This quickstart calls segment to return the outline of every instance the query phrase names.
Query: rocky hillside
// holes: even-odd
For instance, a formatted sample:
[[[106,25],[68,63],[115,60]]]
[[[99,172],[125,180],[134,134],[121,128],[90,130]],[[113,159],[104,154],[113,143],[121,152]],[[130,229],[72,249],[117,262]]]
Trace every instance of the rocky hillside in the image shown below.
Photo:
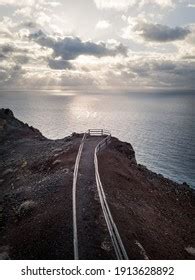
[[[0,258],[23,259],[73,259],[72,244],[72,177],[74,168],[74,164],[81,138],[81,135],[75,135],[56,141],[47,139],[37,130],[21,122],[14,117],[12,111],[2,109],[0,112]]]
[[[1,109],[0,112],[0,143],[2,143],[6,141],[15,141],[23,138],[28,138],[32,139],[36,138],[40,140],[41,140],[45,139],[39,131],[31,126],[29,128],[28,124],[24,124],[24,123],[15,118],[12,111],[8,109]]]
[[[73,259],[72,224],[72,182],[74,165],[82,135],[75,134],[60,140],[48,140],[37,130],[17,120],[9,109],[0,109],[0,259]],[[112,141],[107,149],[100,153],[99,157],[100,165],[100,173],[110,207],[128,252],[129,259],[194,259],[195,247],[192,231],[193,211],[193,192],[186,184],[180,185],[150,171],[145,167],[137,164],[134,151],[131,145],[112,137]]]
[[[144,166],[137,164],[130,148],[125,154],[121,148],[129,144],[122,143],[114,138],[111,145],[100,154],[99,158],[100,172],[102,180],[114,219],[120,230],[125,246],[131,254],[132,259],[195,259],[195,242],[193,229],[194,197],[194,192],[186,183],[182,184],[178,184],[168,179],[164,178],[161,174],[157,174],[149,170]]]

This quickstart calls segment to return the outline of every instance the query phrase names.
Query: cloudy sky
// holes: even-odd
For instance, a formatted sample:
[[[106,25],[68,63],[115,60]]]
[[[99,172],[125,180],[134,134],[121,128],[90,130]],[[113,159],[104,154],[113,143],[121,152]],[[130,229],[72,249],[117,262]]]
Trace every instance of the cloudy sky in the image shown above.
[[[163,89],[195,89],[195,0],[85,0],[0,0],[0,89],[41,89],[48,88],[57,89],[61,88],[78,89],[112,89],[121,90],[158,88]]]

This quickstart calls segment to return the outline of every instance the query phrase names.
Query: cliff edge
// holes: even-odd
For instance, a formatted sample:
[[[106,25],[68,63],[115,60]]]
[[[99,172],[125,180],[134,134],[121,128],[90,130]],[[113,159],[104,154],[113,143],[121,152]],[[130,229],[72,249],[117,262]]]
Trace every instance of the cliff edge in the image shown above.
[[[50,140],[46,138],[36,129],[27,125],[15,118],[12,111],[8,109],[0,109],[0,259],[73,259],[72,198],[72,185],[74,166],[79,146],[83,135],[74,133],[70,136],[59,140]],[[111,144],[98,155],[99,169],[101,178],[109,205],[130,259],[194,259],[195,253],[195,247],[192,228],[193,214],[194,192],[187,184],[178,184],[164,177],[149,170],[145,167],[137,163],[133,147],[128,143],[122,142],[116,138],[112,137]]]

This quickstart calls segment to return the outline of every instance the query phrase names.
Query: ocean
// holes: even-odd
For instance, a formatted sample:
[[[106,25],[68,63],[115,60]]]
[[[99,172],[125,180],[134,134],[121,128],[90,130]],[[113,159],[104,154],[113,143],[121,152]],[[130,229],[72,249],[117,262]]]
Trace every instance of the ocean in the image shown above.
[[[195,162],[195,95],[191,92],[145,92],[143,93],[133,92],[122,94],[101,92],[92,94],[74,91],[5,91],[0,90],[0,107],[9,108],[13,111],[16,117],[40,130],[45,137],[52,139],[58,139],[69,135],[73,132],[83,132],[90,128],[104,128],[110,130],[112,135],[126,142],[130,142],[135,150],[138,163],[145,165],[154,172],[160,173],[166,177],[181,183],[186,182],[195,188],[195,174],[194,170]]]

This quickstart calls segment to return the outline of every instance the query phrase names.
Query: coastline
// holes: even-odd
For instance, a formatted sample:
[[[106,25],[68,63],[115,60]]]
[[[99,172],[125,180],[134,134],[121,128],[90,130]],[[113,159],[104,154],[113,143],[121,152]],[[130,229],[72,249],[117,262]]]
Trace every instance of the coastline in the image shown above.
[[[0,258],[5,259],[73,259],[72,236],[72,182],[75,160],[82,137],[82,134],[73,133],[72,135],[59,140],[48,140],[37,130],[17,120],[10,110],[0,110],[0,151],[1,155],[0,170],[0,205],[0,229],[1,233],[0,246]],[[195,248],[192,229],[194,192],[187,184],[179,184],[149,170],[136,162],[135,153],[131,144],[123,142],[112,136],[112,141],[108,148],[101,153],[98,158],[100,162],[100,172],[106,192],[107,199],[124,241],[128,249],[129,259],[145,259],[137,244],[141,244],[150,259],[193,259],[194,257],[189,248]],[[109,247],[105,245],[104,240],[102,242],[109,258]],[[96,197],[95,202],[99,203]]]

